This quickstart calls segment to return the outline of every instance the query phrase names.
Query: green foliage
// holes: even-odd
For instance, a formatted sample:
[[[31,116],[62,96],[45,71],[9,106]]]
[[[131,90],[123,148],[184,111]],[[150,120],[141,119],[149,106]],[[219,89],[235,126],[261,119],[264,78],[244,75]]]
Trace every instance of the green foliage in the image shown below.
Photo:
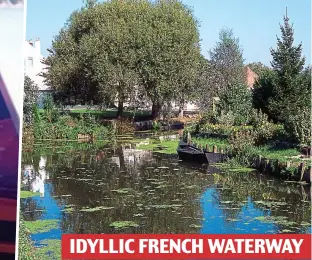
[[[20,216],[19,231],[18,237],[19,241],[18,245],[19,247],[19,251],[18,249],[19,254],[18,259],[23,260],[39,260],[44,259],[40,255],[38,251],[34,246],[29,236],[29,232],[26,228],[24,222],[22,218],[22,216]]]
[[[273,58],[271,64],[274,71],[277,75],[275,89],[276,95],[273,96],[270,101],[271,112],[276,114],[281,122],[284,122],[291,115],[295,115],[304,107],[309,106],[310,100],[310,93],[311,87],[306,78],[302,76],[305,61],[305,57],[301,57],[302,49],[302,43],[294,47],[294,32],[293,28],[289,23],[289,18],[284,16],[284,24],[280,28],[282,33],[281,38],[277,38],[277,50],[271,49],[271,53]]]
[[[227,126],[231,126],[235,125],[236,121],[236,118],[232,111],[227,111],[226,113],[223,111],[221,111],[219,115],[216,118],[216,124],[219,124]]]
[[[244,151],[245,149],[253,147],[255,144],[255,132],[252,130],[240,129],[240,130],[232,132],[230,136],[229,137],[229,142],[232,148],[232,151],[234,155],[238,155]]]
[[[32,124],[33,122],[33,107],[36,106],[37,98],[38,100],[39,91],[38,86],[27,76],[25,76],[24,81],[24,92],[23,111],[23,119],[24,124]]]
[[[267,143],[270,139],[271,140],[278,129],[277,125],[272,123],[268,121],[268,116],[260,110],[261,111],[254,111],[253,117],[251,119],[251,125],[253,126],[253,130],[255,133],[255,144],[259,146],[259,145],[263,145]]]
[[[217,85],[215,86],[218,90],[219,93],[224,90],[230,85],[241,84],[245,82],[244,73],[244,66],[243,51],[241,47],[239,42],[239,38],[236,38],[232,30],[228,29],[224,29],[220,31],[219,38],[219,42],[217,42],[215,47],[210,51],[210,62],[212,66],[212,76],[213,80]]]
[[[270,71],[270,68],[266,66],[260,62],[252,62],[254,63],[250,63],[245,66],[248,67],[260,77],[264,74]]]
[[[203,124],[199,125],[199,127],[198,132],[201,133],[218,134],[223,135],[230,135],[234,132],[242,130],[251,130],[252,128],[252,126],[233,126],[221,124],[214,124],[206,123],[208,124]]]
[[[271,100],[276,98],[276,87],[275,87],[277,79],[277,73],[272,70],[273,71],[269,70],[260,75],[260,76],[256,81],[254,85],[254,87],[252,91],[253,103],[254,108],[262,111],[268,115],[271,120],[277,121],[277,119],[276,115],[272,110],[270,106],[270,104]]]
[[[32,116],[34,120],[34,124],[32,125],[34,138],[37,140],[48,139],[64,139],[77,140],[78,134],[88,134],[98,139],[103,139],[107,137],[110,133],[110,127],[102,124],[97,120],[94,115],[90,113],[80,114],[80,118],[75,118],[68,115],[61,115],[60,110],[54,103],[52,96],[48,96],[44,103],[44,108],[41,114],[37,106],[33,106]]]
[[[98,139],[105,139],[109,134],[109,128],[99,123],[93,122],[85,118],[81,119],[74,119],[70,117],[66,116],[61,116],[59,120],[52,125],[48,122],[44,121],[43,120],[40,126],[40,135],[35,135],[36,140],[45,139],[62,139],[77,140],[78,134],[88,134]]]
[[[122,1],[113,0],[97,3],[88,1],[85,7],[73,13],[66,25],[55,38],[49,56],[45,62],[48,67],[48,71],[45,75],[48,84],[64,95],[74,97],[78,101],[110,104],[118,99],[118,115],[122,115],[124,101],[137,102],[150,102],[154,105],[153,116],[157,117],[163,103],[173,100],[183,103],[191,93],[197,73],[197,66],[200,55],[198,25],[190,9],[177,0],[171,1],[154,1],[144,0]]]
[[[287,119],[285,124],[285,128],[286,132],[290,135],[290,138],[301,145],[306,145],[310,146],[311,144],[312,137],[311,132],[311,110],[309,109],[302,109],[298,114],[294,115],[290,115]]]
[[[155,130],[159,130],[160,129],[160,125],[159,122],[155,121],[153,121],[152,125],[152,129]]]
[[[58,121],[60,115],[59,110],[55,105],[52,95],[48,95],[44,101],[43,119],[50,123],[54,123]]]
[[[250,117],[250,113],[252,106],[252,92],[248,89],[246,85],[240,84],[233,84],[222,93],[220,97],[221,101],[218,105],[218,110],[220,114],[222,113],[227,114],[231,113],[234,117],[234,123],[237,125],[246,124]]]
[[[285,131],[291,140],[301,144],[308,144],[311,137],[310,113],[311,105],[311,68],[304,69],[305,58],[301,56],[302,50],[302,45],[294,46],[294,32],[293,28],[289,23],[289,18],[284,16],[284,24],[280,26],[282,35],[277,38],[277,49],[270,49],[273,59],[271,63],[273,70],[264,72],[257,81],[253,93],[253,101],[255,109],[260,109],[276,122],[283,123]],[[270,128],[267,126],[267,130]]]

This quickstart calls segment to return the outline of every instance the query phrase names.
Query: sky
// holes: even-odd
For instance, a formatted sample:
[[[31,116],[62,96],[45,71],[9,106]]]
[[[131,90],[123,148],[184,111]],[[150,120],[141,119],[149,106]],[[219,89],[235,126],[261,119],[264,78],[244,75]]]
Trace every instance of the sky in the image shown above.
[[[271,58],[270,47],[276,48],[276,36],[281,34],[279,24],[283,22],[283,17],[286,12],[287,6],[290,22],[294,24],[295,36],[295,44],[303,43],[303,55],[306,56],[306,64],[311,64],[311,0],[183,0],[184,3],[192,8],[195,16],[200,23],[200,32],[202,52],[209,59],[208,51],[215,46],[221,29],[226,28],[233,29],[235,36],[239,38],[241,46],[244,51],[245,63],[256,62],[261,62],[266,65],[270,65]],[[41,38],[42,52],[45,57],[49,53],[45,50],[49,48],[54,37],[64,25],[72,12],[82,6],[83,0],[44,0],[27,0],[27,26],[26,33],[27,39]]]

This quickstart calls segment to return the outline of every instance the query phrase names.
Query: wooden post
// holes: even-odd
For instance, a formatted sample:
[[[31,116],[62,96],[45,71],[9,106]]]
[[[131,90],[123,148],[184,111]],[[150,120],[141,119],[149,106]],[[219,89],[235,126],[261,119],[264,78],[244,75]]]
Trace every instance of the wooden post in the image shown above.
[[[191,136],[189,132],[187,132],[187,143],[190,144],[192,143]]]
[[[304,176],[305,169],[305,165],[303,161],[302,164],[301,162],[298,168],[299,177],[300,179],[298,180],[302,181]]]
[[[217,146],[215,145],[213,145],[213,153],[217,153]]]
[[[199,144],[199,149],[201,149],[202,151],[203,147],[202,144]]]
[[[223,149],[221,147],[220,152],[222,154],[224,154]]]
[[[210,145],[206,144],[206,151],[209,152],[209,146]]]

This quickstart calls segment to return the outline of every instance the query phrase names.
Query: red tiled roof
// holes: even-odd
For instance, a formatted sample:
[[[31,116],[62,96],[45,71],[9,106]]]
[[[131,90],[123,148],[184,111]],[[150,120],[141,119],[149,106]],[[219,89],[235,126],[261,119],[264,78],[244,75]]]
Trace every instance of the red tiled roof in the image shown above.
[[[248,67],[246,69],[246,81],[248,88],[252,89],[255,82],[258,77],[258,75]]]

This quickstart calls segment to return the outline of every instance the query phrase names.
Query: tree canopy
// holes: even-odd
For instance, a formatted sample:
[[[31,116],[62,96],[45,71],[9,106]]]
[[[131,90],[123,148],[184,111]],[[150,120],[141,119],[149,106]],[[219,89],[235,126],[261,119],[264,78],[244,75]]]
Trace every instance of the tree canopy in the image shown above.
[[[219,36],[219,40],[216,44],[214,48],[209,52],[210,58],[211,70],[214,76],[213,77],[215,82],[218,82],[218,92],[222,91],[230,85],[233,84],[241,84],[245,83],[243,51],[241,47],[239,42],[239,38],[235,37],[232,29],[221,29]]]
[[[301,42],[298,46],[294,46],[294,31],[293,26],[289,24],[289,19],[286,15],[284,18],[284,24],[280,25],[281,37],[277,37],[277,49],[271,49],[271,54],[273,59],[271,63],[273,70],[277,75],[275,83],[275,97],[271,98],[271,111],[277,115],[279,120],[284,121],[291,114],[295,114],[301,108],[308,105],[307,98],[310,92],[310,86],[307,85],[303,74],[305,59],[302,55],[302,46]]]
[[[23,111],[23,120],[25,124],[29,124],[32,123],[33,117],[33,109],[37,102],[39,94],[39,89],[37,85],[27,76],[25,76],[24,81],[24,92]]]
[[[168,1],[164,0],[153,1],[143,0],[134,0],[124,1],[112,0],[101,3],[87,1],[85,6],[71,15],[66,25],[54,39],[50,53],[45,62],[48,66],[48,71],[45,75],[48,84],[56,90],[67,94],[85,102],[92,101],[98,103],[104,102],[108,104],[118,100],[118,107],[121,114],[125,102],[144,94],[153,107],[153,116],[158,117],[161,106],[173,100],[180,102],[184,100],[196,78],[197,66],[200,56],[198,24],[190,9],[177,0]]]

